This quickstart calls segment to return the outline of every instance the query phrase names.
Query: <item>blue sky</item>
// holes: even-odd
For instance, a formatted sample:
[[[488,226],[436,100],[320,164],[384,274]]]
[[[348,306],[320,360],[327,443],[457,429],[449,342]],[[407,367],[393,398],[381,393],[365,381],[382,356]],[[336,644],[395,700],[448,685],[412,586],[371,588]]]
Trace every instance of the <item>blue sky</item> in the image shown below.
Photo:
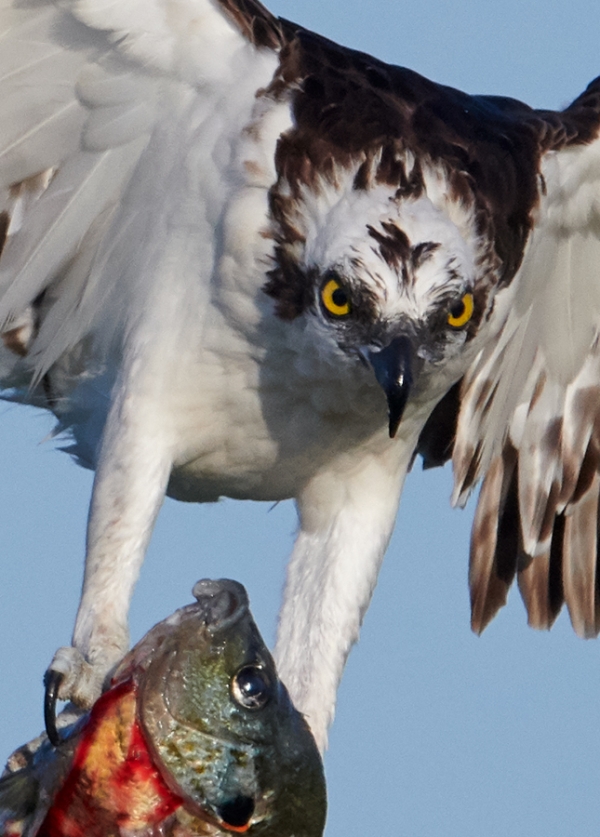
[[[451,475],[447,470],[423,474],[417,467],[407,482],[395,533],[359,644],[353,652],[342,684],[326,765],[331,805],[326,837],[386,835],[413,837],[559,837],[596,835],[600,818],[599,645],[575,638],[565,612],[549,634],[529,631],[517,590],[513,590],[508,604],[480,639],[470,633],[467,582],[468,539],[473,506],[462,512],[450,510]],[[470,92],[511,95],[541,108],[567,105],[600,70],[600,4],[595,0],[464,2],[425,0],[409,4],[392,1],[275,0],[272,10],[332,38]],[[5,557],[0,565],[0,669],[5,684],[0,697],[0,755],[41,730],[41,676],[56,647],[69,641],[81,582],[85,521],[92,478],[44,440],[53,425],[43,414],[9,405],[0,407],[0,522]],[[191,587],[199,577],[234,577],[247,585],[256,618],[268,642],[272,643],[285,565],[295,525],[294,506],[226,502],[203,507],[165,502],[132,607],[132,634],[136,640],[154,623],[190,599]]]

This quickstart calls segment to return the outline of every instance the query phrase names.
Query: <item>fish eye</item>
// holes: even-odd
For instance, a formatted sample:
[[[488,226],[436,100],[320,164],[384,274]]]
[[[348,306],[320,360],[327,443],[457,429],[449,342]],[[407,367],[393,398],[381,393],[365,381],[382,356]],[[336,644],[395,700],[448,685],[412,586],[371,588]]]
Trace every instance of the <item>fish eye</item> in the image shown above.
[[[349,295],[347,291],[336,277],[330,276],[324,283],[321,288],[320,297],[322,304],[326,312],[334,317],[343,317],[349,315],[351,310]]]
[[[263,668],[257,665],[248,665],[240,669],[232,679],[231,684],[231,693],[236,703],[247,709],[255,710],[263,708],[271,698],[272,692],[272,685],[269,677]]]
[[[456,301],[450,308],[448,313],[447,320],[448,324],[454,328],[461,328],[469,322],[473,314],[474,308],[474,301],[473,294],[469,292],[463,295],[461,299]]]

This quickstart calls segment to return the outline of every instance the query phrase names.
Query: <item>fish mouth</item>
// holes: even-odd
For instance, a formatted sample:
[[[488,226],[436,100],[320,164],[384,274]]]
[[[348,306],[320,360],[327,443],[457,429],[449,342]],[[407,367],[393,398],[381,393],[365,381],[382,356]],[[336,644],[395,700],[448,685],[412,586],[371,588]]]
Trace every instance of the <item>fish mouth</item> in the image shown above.
[[[206,628],[212,633],[224,630],[230,627],[247,614],[249,607],[248,597],[245,588],[239,583],[233,580],[227,579],[214,580],[210,579],[201,579],[194,586],[192,592],[197,601],[194,609]]]
[[[239,795],[224,802],[216,808],[216,813],[219,819],[220,824],[226,829],[237,832],[244,832],[249,829],[255,809],[255,802],[253,798],[248,796]]]
[[[258,809],[266,807],[250,795],[238,794],[218,802],[206,800],[201,803],[187,796],[182,797],[184,806],[190,814],[197,817],[207,823],[216,824],[219,828],[236,833],[246,833],[255,823],[265,819],[266,809],[259,813]]]

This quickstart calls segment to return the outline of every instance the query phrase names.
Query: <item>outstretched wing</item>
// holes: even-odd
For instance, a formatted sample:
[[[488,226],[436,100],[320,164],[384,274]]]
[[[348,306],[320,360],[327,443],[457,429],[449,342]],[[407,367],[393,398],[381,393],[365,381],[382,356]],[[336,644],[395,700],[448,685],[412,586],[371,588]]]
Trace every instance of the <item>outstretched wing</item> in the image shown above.
[[[173,4],[163,0],[122,0],[116,3],[97,3],[91,0],[13,4],[4,0],[0,4],[0,290],[0,325],[5,348],[0,361],[0,380],[10,385],[19,362],[37,381],[65,350],[72,348],[91,330],[109,283],[115,279],[102,269],[119,236],[127,234],[117,217],[124,194],[165,113],[164,104],[183,87],[208,101],[225,96],[263,52],[279,48],[279,23],[254,0],[189,0]]]
[[[522,263],[510,287],[498,293],[494,318],[502,324],[498,335],[479,356],[462,383],[460,410],[453,457],[455,473],[455,502],[463,503],[479,478],[484,477],[473,527],[470,570],[473,628],[480,632],[503,604],[515,573],[533,627],[550,627],[565,600],[576,632],[583,636],[596,635],[600,629],[600,579],[598,575],[598,546],[600,474],[600,142],[598,129],[600,109],[600,80],[596,80],[564,113],[565,127],[579,124],[579,132],[566,138],[555,116],[550,139],[539,134],[545,149],[540,162],[540,200]]]

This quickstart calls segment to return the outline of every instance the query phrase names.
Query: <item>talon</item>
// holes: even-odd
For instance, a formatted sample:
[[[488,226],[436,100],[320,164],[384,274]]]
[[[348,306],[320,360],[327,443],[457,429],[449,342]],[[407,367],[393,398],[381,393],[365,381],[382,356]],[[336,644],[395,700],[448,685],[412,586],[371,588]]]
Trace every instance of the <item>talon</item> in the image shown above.
[[[44,676],[45,695],[44,698],[44,720],[46,732],[49,740],[54,747],[58,746],[61,741],[56,723],[56,704],[58,699],[59,689],[64,677],[63,673],[52,670],[47,670]]]

